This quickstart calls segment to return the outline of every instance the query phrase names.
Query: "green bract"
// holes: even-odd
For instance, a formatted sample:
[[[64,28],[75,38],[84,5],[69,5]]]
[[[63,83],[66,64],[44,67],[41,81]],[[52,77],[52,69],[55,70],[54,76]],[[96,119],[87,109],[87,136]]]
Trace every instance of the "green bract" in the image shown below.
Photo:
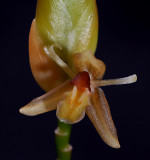
[[[62,51],[63,55],[59,55],[69,66],[71,66],[72,62],[71,58],[74,53],[81,53],[87,50],[91,50],[94,53],[96,49],[98,36],[98,19],[96,1],[94,0],[38,0],[36,14],[36,23],[39,34],[44,44],[44,45],[49,46],[53,44],[53,43],[57,43],[60,44],[63,50]]]

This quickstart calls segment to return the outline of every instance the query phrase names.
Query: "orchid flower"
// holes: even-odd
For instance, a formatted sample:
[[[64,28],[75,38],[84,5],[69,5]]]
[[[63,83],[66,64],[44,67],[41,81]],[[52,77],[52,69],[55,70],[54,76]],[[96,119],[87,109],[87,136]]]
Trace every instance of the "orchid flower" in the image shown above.
[[[114,148],[121,148],[118,140],[117,133],[115,126],[112,119],[108,103],[105,97],[104,93],[100,87],[102,86],[113,85],[127,84],[135,82],[137,79],[136,75],[132,75],[128,77],[118,79],[108,80],[102,80],[105,70],[105,64],[100,60],[96,59],[94,55],[89,51],[84,53],[80,53],[74,54],[73,59],[74,64],[78,72],[76,73],[72,72],[65,62],[64,64],[63,60],[61,60],[59,56],[57,56],[52,45],[49,49],[45,48],[45,53],[49,56],[67,73],[69,78],[64,83],[40,97],[36,98],[24,107],[20,109],[21,113],[29,116],[33,116],[57,109],[56,115],[59,120],[65,123],[72,124],[76,123],[80,121],[84,118],[86,111],[86,113],[100,135],[105,142],[105,143]],[[54,45],[58,47],[60,46]]]
[[[33,21],[30,32],[29,41],[29,51],[30,63],[33,75],[38,83],[47,93],[33,100],[21,109],[20,112],[25,115],[33,116],[48,112],[56,109],[56,115],[59,120],[67,124],[73,124],[83,120],[85,112],[95,127],[97,131],[106,144],[114,148],[120,148],[116,129],[112,119],[108,103],[106,99],[103,91],[100,87],[111,85],[118,85],[136,82],[137,78],[136,74],[128,77],[108,80],[103,80],[104,73],[106,68],[105,64],[94,56],[95,48],[96,50],[98,31],[98,19],[96,1],[94,0],[67,0],[63,1],[59,0],[38,0],[36,13],[36,17]]]

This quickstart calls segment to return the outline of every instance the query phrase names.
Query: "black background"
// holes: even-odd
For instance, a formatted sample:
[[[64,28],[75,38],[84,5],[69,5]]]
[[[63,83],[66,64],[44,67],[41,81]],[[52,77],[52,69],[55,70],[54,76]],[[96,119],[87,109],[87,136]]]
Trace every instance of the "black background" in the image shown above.
[[[71,139],[71,143],[74,147],[72,157],[73,160],[85,160],[99,159],[103,160],[114,159],[118,160],[129,159],[149,159],[150,127],[150,107],[149,103],[150,95],[149,89],[150,75],[149,69],[150,53],[150,2],[143,0],[139,1],[135,0],[101,0],[97,1],[99,12],[99,41],[96,56],[101,59],[106,63],[107,67],[105,78],[114,78],[123,77],[131,74],[136,73],[138,77],[138,82],[134,84],[122,86],[113,86],[103,88],[110,106],[113,118],[118,131],[121,148],[117,150],[109,147],[101,140],[95,129],[87,117],[78,124],[73,125]],[[32,76],[29,65],[28,58],[28,36],[32,20],[35,16],[36,0],[21,1],[20,0],[0,2],[1,14],[0,24],[1,28],[0,39],[0,61],[1,69],[0,75],[1,83],[0,90],[1,94],[0,129],[0,159],[5,160],[13,159],[14,160],[52,160],[56,159],[54,136],[53,132],[57,125],[56,120],[55,111],[51,112],[35,117],[29,117],[19,114],[18,109],[23,106],[34,98],[43,94],[44,92],[36,83]]]

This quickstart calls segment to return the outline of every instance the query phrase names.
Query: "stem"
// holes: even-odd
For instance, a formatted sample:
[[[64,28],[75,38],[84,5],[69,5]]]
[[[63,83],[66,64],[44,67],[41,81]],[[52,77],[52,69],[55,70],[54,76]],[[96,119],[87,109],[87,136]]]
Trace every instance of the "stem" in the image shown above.
[[[71,126],[72,125],[61,122],[58,120],[58,126],[56,130],[54,131],[55,135],[55,140],[57,153],[57,157],[58,159],[56,160],[71,160],[71,157],[72,147],[69,143],[70,136],[71,132]]]

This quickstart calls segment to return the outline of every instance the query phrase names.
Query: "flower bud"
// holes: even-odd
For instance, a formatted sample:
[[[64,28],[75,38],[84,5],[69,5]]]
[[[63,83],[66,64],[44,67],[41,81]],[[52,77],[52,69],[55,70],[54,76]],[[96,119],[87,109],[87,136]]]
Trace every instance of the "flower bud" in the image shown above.
[[[37,29],[42,40],[44,44],[49,46],[56,43],[60,45],[61,45],[62,49],[63,49],[61,55],[60,56],[71,68],[72,64],[72,60],[71,59],[73,54],[77,53],[81,53],[87,50],[91,50],[94,53],[96,49],[97,42],[98,36],[98,18],[96,2],[95,0],[62,0],[64,1],[56,0],[38,0],[37,4],[36,15],[36,19]]]

